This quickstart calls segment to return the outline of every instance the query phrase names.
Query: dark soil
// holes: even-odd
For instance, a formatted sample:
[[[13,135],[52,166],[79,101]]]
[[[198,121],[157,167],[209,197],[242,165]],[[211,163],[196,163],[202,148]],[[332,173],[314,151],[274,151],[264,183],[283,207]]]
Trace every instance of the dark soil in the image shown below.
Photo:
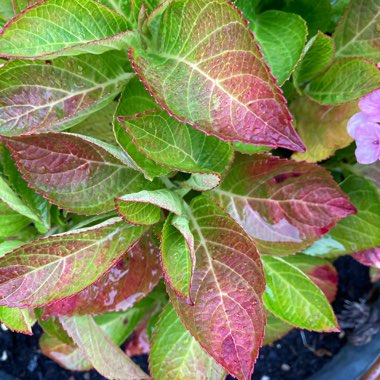
[[[255,367],[255,373],[251,379],[255,380],[305,380],[314,373],[320,370],[346,343],[346,338],[337,333],[321,334],[297,330],[293,330],[284,338],[276,342],[270,347],[263,347]],[[31,336],[13,333],[9,331],[0,331],[0,359],[6,351],[7,360],[0,361],[0,380],[7,380],[5,373],[14,377],[10,379],[31,380],[97,380],[105,379],[94,371],[83,373],[76,373],[64,370],[51,360],[41,354],[38,347],[38,340],[42,330],[37,325],[33,330],[35,334]],[[350,257],[341,257],[334,263],[339,273],[339,287],[338,294],[333,306],[336,313],[340,313],[345,300],[357,301],[361,298],[367,298],[373,286],[369,280],[368,268],[360,264]],[[133,359],[147,371],[147,358],[143,356]]]

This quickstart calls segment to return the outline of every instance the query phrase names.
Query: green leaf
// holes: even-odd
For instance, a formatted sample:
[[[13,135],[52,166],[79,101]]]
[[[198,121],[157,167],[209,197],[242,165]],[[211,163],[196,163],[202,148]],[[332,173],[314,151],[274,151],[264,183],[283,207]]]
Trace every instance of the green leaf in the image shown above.
[[[6,21],[13,17],[15,13],[14,14],[14,9],[12,4],[13,0],[2,0],[0,3],[0,18],[2,18]]]
[[[295,119],[297,130],[307,148],[306,153],[297,152],[292,155],[292,158],[298,161],[316,162],[324,160],[332,156],[336,151],[349,145],[353,140],[347,131],[347,122],[358,110],[357,102],[352,102],[334,106],[326,105],[321,105],[305,97],[300,97],[291,103],[290,109]]]
[[[132,307],[125,311],[115,312],[111,312],[100,315],[94,316],[94,320],[111,339],[118,346],[125,342],[126,340],[133,332],[142,320],[155,312],[162,305],[154,299],[154,296],[149,295],[137,303]]]
[[[270,345],[277,340],[285,336],[293,327],[287,323],[271,314],[270,312],[266,311],[266,318],[267,322],[265,330],[265,333],[263,341],[263,345]]]
[[[94,138],[102,141],[112,145],[117,145],[113,131],[112,125],[113,117],[115,113],[117,105],[116,101],[113,101],[105,107],[93,113],[83,121],[73,127],[68,131],[71,133],[78,134]]]
[[[4,174],[9,184],[12,188],[21,198],[25,205],[29,207],[41,223],[36,220],[36,226],[41,233],[45,233],[51,228],[51,205],[45,198],[33,191],[22,177],[16,166],[16,165],[9,152],[3,144],[1,151],[2,155],[1,157]]]
[[[111,52],[104,55],[92,55],[88,54],[75,57],[60,58],[50,61],[40,61],[12,60],[5,64],[0,71],[0,134],[13,135],[32,132],[54,131],[66,129],[78,123],[91,114],[103,108],[110,103],[132,76],[126,54],[125,52]]]
[[[158,183],[148,183],[139,172],[133,170],[126,165],[119,149],[87,137],[66,133],[44,133],[3,138],[25,180],[34,189],[59,207],[81,214],[98,214],[105,213],[114,209],[114,198],[130,192],[135,192],[142,188],[157,188]]]
[[[333,311],[328,301],[322,291],[299,269],[288,263],[284,259],[277,257],[263,256],[262,259],[264,264],[267,286],[264,296],[264,303],[270,312],[281,319],[297,327],[318,331],[337,331],[337,322]]]
[[[26,217],[31,221],[33,221],[38,229],[42,233],[46,233],[48,229],[44,224],[43,220],[35,213],[17,196],[6,182],[1,176],[0,179],[0,200],[9,207],[16,212]]]
[[[46,318],[43,317],[43,309],[35,309],[35,314],[37,318],[39,324],[44,331],[48,335],[58,339],[62,342],[69,345],[73,345],[73,341],[68,335],[61,324],[58,318],[54,317]]]
[[[302,57],[293,74],[294,82],[299,89],[307,82],[313,79],[331,64],[334,57],[334,43],[332,38],[320,32],[318,32],[314,37],[309,40],[304,50]]]
[[[90,316],[83,316],[81,317],[73,317],[69,318],[65,317],[60,318],[63,325],[66,330],[86,356],[91,363],[98,372],[107,378],[116,379],[149,379],[149,376],[145,373],[125,355],[123,351],[113,343],[111,339],[102,330]]]
[[[322,291],[325,295],[328,300],[331,304],[334,300],[338,290],[338,274],[335,268],[330,261],[320,258],[298,253],[297,255],[289,256],[283,258],[286,262],[296,267],[305,273]]]
[[[191,290],[192,305],[181,299],[167,286],[167,290],[177,313],[188,330],[206,351],[210,355],[233,376],[242,379],[250,379],[261,343],[265,325],[265,317],[261,298],[265,288],[264,275],[260,257],[253,241],[245,231],[221,208],[214,203],[206,195],[201,195],[192,199],[189,209],[191,231],[194,237],[195,266]]]
[[[224,0],[196,0],[192,1],[178,0],[169,2],[150,18],[148,24],[150,36],[146,38],[146,48],[131,49],[131,58],[134,69],[159,104],[171,114],[196,128],[225,140],[272,146],[276,147],[280,146],[294,150],[303,150],[303,145],[294,130],[282,95],[266,65],[247,25],[235,8]]]
[[[26,309],[10,308],[6,306],[0,306],[0,322],[7,326],[10,330],[29,335],[32,335],[32,327],[35,321],[35,320],[31,315],[32,311]]]
[[[225,379],[226,373],[201,347],[198,343],[185,328],[176,314],[170,302],[162,313],[157,323],[153,338],[149,361],[151,373],[155,380],[167,380],[169,377],[173,379],[221,380]]]
[[[336,55],[339,57],[344,57],[361,56],[370,59],[376,63],[380,60],[380,0],[351,0],[347,9],[341,19],[335,32],[333,37],[336,45]]]
[[[340,185],[342,189],[350,198],[351,202],[355,205],[357,212],[355,215],[351,215],[337,223],[335,227],[324,237],[306,250],[305,253],[314,256],[335,257],[350,254],[375,248],[380,246],[380,199],[378,190],[371,182],[362,177],[351,175]]]
[[[161,242],[161,260],[164,277],[167,283],[175,292],[178,296],[192,304],[191,293],[190,294],[192,279],[195,265],[194,238],[189,226],[189,220],[185,217],[178,217],[174,215],[169,215],[163,227]]]
[[[287,0],[287,6],[283,9],[287,12],[290,12],[298,14],[307,21],[307,24],[309,32],[309,37],[314,36],[319,30],[323,32],[327,31],[330,25],[331,11],[331,5],[330,0]]]
[[[335,61],[323,74],[315,79],[305,87],[305,93],[313,99],[323,104],[336,104],[348,102],[359,98],[380,87],[380,71],[376,65],[364,60],[357,58],[351,58],[349,59],[343,59]]]
[[[90,362],[88,361],[83,353],[77,346],[68,344],[63,342],[57,338],[44,333],[41,337],[39,341],[40,348],[43,354],[56,362],[62,367],[68,370],[73,371],[87,371],[93,368]]]
[[[89,228],[56,235],[27,243],[0,259],[0,305],[5,305],[11,307],[38,307],[77,293],[92,284],[117,262],[123,255],[145,232],[146,228],[139,226],[130,226],[118,218],[114,218],[95,226]]]
[[[6,240],[8,241],[1,242],[0,245],[0,258],[4,256],[6,254],[10,252],[15,249],[24,244],[24,242],[19,240]]]
[[[255,145],[251,144],[247,144],[239,142],[236,142],[233,144],[235,151],[245,154],[250,154],[259,153],[267,151],[271,149],[270,147]]]
[[[331,5],[332,9],[331,20],[329,30],[329,32],[333,32],[338,24],[341,17],[345,10],[345,9],[350,2],[350,0],[331,0]]]
[[[145,11],[147,15],[151,14],[159,5],[165,1],[166,0],[130,0],[130,5],[136,21],[138,21],[138,17],[143,6]],[[112,0],[107,0],[110,1]]]
[[[123,124],[132,138],[134,142],[142,153],[159,164],[163,165],[175,170],[180,170],[185,172],[206,173],[211,173],[220,177],[232,160],[233,150],[231,145],[220,140],[213,136],[209,136],[195,129],[188,125],[182,123],[170,116],[164,111],[157,111],[159,110],[130,117],[118,118],[119,122]]]
[[[258,42],[260,45],[265,59],[278,81],[278,85],[282,85],[289,78],[301,56],[302,51],[306,42],[308,32],[306,22],[298,15],[280,11],[271,10],[263,13],[256,17],[252,27]]]
[[[207,174],[195,173],[190,176],[190,178],[184,181],[179,181],[178,183],[183,187],[192,189],[197,191],[201,191],[202,192],[211,190],[218,186],[220,183],[220,177],[219,175],[211,174]]]
[[[114,133],[117,142],[124,151],[136,169],[141,171],[147,179],[151,179],[155,177],[166,176],[172,171],[172,169],[159,165],[141,152],[123,126],[119,123],[118,118],[120,116],[132,116],[136,114],[143,113],[147,111],[156,109],[158,106],[153,97],[149,95],[137,76],[130,81],[128,83],[119,101],[114,120]]]
[[[129,30],[130,26],[127,20],[118,13],[94,0],[48,0],[42,3],[37,3],[15,18],[5,27],[0,35],[0,57],[17,58],[27,58],[67,56],[88,53],[99,54],[109,50],[116,49],[122,50],[128,47],[135,38],[135,34]]]
[[[14,235],[20,231],[25,227],[31,223],[31,220],[15,211],[6,204],[0,201],[0,238],[6,238]]]
[[[135,193],[116,198],[115,203],[119,214],[128,222],[134,224],[151,225],[159,222],[161,218],[161,208],[181,216],[183,209],[182,201],[180,197],[172,191],[165,189],[158,189],[160,190],[149,191],[143,190],[139,193]]]
[[[132,16],[131,11],[132,6],[131,3],[133,0],[125,1],[127,0],[96,0],[99,2],[113,9],[118,13],[125,16],[128,20],[129,21],[131,21]]]

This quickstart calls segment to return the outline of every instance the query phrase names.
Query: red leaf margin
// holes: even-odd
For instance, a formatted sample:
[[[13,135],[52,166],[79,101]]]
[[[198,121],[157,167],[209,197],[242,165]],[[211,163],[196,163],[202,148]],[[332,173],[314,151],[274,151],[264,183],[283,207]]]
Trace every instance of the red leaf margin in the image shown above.
[[[264,59],[263,54],[260,47],[255,40],[254,32],[249,27],[249,21],[243,17],[243,12],[238,8],[234,2],[230,1],[226,3],[231,6],[239,15],[244,24],[245,24],[250,35],[253,43],[269,76],[272,81],[273,85],[272,91],[278,96],[281,107],[289,123],[289,125],[294,135],[293,148],[290,143],[289,146],[281,146],[288,149],[294,148],[294,151],[305,152],[306,148],[293,125],[293,117],[286,105],[287,101],[283,94],[283,92],[281,88],[277,86],[277,79],[273,74],[269,66]],[[204,130],[204,129],[195,123],[180,117],[171,111],[164,101],[159,99],[157,95],[146,82],[135,61],[132,47],[128,49],[129,59],[133,69],[137,75],[140,81],[148,92],[154,98],[155,102],[171,116],[178,120],[180,122],[185,123],[201,131],[207,135],[213,135],[224,141],[234,141],[246,143],[255,143],[252,141],[247,141],[240,139],[228,139],[217,133]],[[162,3],[156,10],[158,14],[164,7]],[[265,143],[261,145],[267,145],[276,148],[280,145],[273,145]],[[150,20],[155,13],[154,12],[149,17]],[[291,141],[288,135],[287,138]]]

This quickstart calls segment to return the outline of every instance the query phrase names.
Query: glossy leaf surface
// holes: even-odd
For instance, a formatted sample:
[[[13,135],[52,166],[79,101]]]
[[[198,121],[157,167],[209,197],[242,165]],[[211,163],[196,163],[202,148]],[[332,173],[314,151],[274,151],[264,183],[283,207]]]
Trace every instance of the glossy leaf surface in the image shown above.
[[[0,57],[25,58],[66,56],[87,53],[99,54],[112,49],[126,49],[134,35],[128,30],[130,26],[125,18],[116,12],[94,0],[48,0],[44,2],[35,4],[13,19],[0,33]]]
[[[303,140],[307,148],[306,153],[297,152],[292,155],[292,158],[298,161],[316,162],[325,160],[330,157],[339,149],[346,147],[353,141],[347,130],[347,122],[358,110],[357,102],[352,102],[334,106],[321,105],[305,97],[300,97],[292,102],[290,109],[295,119],[297,131]]]
[[[106,312],[126,310],[131,307],[138,301],[151,291],[157,284],[161,276],[161,271],[159,261],[159,250],[148,236],[144,236],[134,247],[132,247],[124,257],[106,273],[90,286],[78,293],[72,296],[56,302],[44,308],[44,318],[51,316],[75,316],[101,314]]]
[[[224,142],[213,136],[208,136],[200,131],[196,130],[190,126],[182,123],[170,116],[164,111],[154,111],[127,118],[118,118],[119,122],[124,126],[134,142],[142,153],[155,162],[173,169],[189,172],[209,173],[211,172],[219,174],[223,173],[232,160],[233,150],[230,144]]]
[[[263,53],[265,59],[271,69],[273,74],[277,79],[279,85],[283,84],[290,76],[301,56],[302,51],[306,41],[307,33],[307,29],[306,22],[299,16],[295,14],[275,10],[271,10],[258,15],[255,19],[252,28]]]
[[[10,61],[0,69],[0,133],[8,135],[15,135],[32,132],[42,132],[66,129],[80,122],[84,118],[107,105],[120,92],[127,81],[132,77],[125,53],[111,52],[104,55],[96,55],[86,54],[78,57],[60,58],[50,61],[34,61],[18,60]]]
[[[305,93],[313,99],[323,104],[336,104],[348,102],[359,98],[380,87],[380,71],[376,65],[364,60],[356,58],[336,60],[323,74],[306,86]]]
[[[118,261],[121,256],[138,240],[145,231],[144,227],[128,225],[116,218],[93,227],[72,232],[55,235],[28,243],[13,251],[0,259],[0,304],[12,307],[37,307],[69,296],[79,292],[94,282]]]
[[[322,291],[299,269],[285,261],[284,259],[277,257],[263,256],[263,260],[267,285],[266,291],[264,295],[264,303],[267,309],[276,316],[285,321],[297,327],[318,331],[337,331],[337,322],[333,311],[328,301]]]
[[[151,186],[139,172],[133,170],[125,164],[119,150],[83,136],[64,133],[46,133],[40,134],[7,137],[3,139],[24,178],[32,188],[55,204],[62,208],[81,214],[97,214],[107,212],[114,209],[114,198],[123,194],[140,190],[143,185]]]
[[[204,351],[196,340],[191,335],[182,324],[175,312],[170,302],[160,316],[160,318],[155,328],[149,360],[150,368],[152,376],[157,380],[161,380],[188,379],[193,378],[199,380],[224,380],[226,374],[224,370]]]
[[[32,335],[32,326],[36,320],[31,316],[32,311],[26,309],[10,308],[6,306],[0,306],[0,322],[6,326],[13,331],[22,333]]]
[[[188,218],[184,217],[177,217],[174,215],[169,215],[163,227],[161,241],[161,261],[165,280],[178,296],[190,303],[192,302],[190,290],[195,263],[194,242],[194,237],[190,230]]]
[[[335,257],[372,249],[376,247],[380,246],[380,200],[377,188],[369,181],[362,177],[352,175],[345,180],[341,185],[342,190],[347,194],[357,210],[356,215],[351,215],[337,223],[337,225],[326,236],[319,240],[304,252],[310,255],[317,256]]]
[[[293,75],[294,81],[297,85],[299,87],[305,83],[313,79],[326,68],[327,68],[334,58],[334,43],[332,38],[320,32],[318,32],[314,37],[310,39],[305,48],[303,54],[301,61],[298,64]]]
[[[134,68],[157,101],[172,114],[197,128],[226,140],[273,146],[279,146],[294,150],[303,150],[303,145],[292,126],[291,119],[280,91],[275,85],[275,81],[264,62],[247,25],[233,6],[222,0],[213,1],[197,0],[189,2],[181,0],[168,3],[167,7],[150,20],[150,25],[158,23],[157,27],[151,27],[152,36],[146,49],[133,49],[131,53]]]
[[[159,190],[149,191],[143,190],[140,192],[126,195],[115,199],[115,203],[119,214],[128,222],[134,224],[151,225],[159,222],[161,218],[161,208],[178,215],[181,215],[183,211],[182,199],[175,193],[167,189],[157,189]]]
[[[323,292],[330,303],[334,301],[338,288],[338,274],[334,266],[328,261],[317,257],[313,257],[302,254],[298,254],[293,256],[289,256],[284,259],[286,262],[296,267],[305,273]]]
[[[380,17],[380,0],[352,0],[344,14],[334,34],[334,38],[336,46],[336,54],[341,57],[362,56],[370,59],[376,62],[380,61],[380,31],[379,27]]]
[[[85,316],[80,317],[62,317],[61,322],[68,333],[84,353],[96,370],[101,374],[107,378],[116,379],[149,379],[149,376],[146,374],[124,354],[120,348],[116,346],[94,321],[91,317]]]
[[[264,332],[265,319],[261,297],[265,289],[264,275],[261,261],[253,241],[239,225],[224,211],[205,196],[200,196],[193,199],[190,206],[191,219],[191,229],[194,236],[194,243],[196,259],[191,292],[191,297],[194,302],[192,306],[179,299],[174,292],[167,288],[175,309],[185,326],[206,351],[223,367],[232,375],[240,379],[250,379]]]
[[[236,221],[238,221],[255,240],[261,253],[274,255],[283,254],[292,254],[309,245],[325,233],[339,220],[355,212],[355,208],[351,204],[346,196],[331,177],[328,171],[316,165],[264,155],[254,155],[250,157],[238,156],[230,172],[226,176],[221,186],[214,191],[215,196]]]

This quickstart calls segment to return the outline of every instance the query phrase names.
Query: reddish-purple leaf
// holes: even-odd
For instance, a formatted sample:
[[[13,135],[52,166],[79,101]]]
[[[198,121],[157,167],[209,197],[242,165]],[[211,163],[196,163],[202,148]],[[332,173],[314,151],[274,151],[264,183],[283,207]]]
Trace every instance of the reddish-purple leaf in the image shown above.
[[[7,135],[17,135],[25,133],[57,131],[66,129],[79,123],[93,113],[107,106],[123,88],[128,81],[133,75],[130,70],[126,52],[111,52],[104,55],[87,54],[74,57],[64,57],[48,61],[9,60],[0,70],[0,133]]]
[[[292,125],[292,120],[280,89],[276,86],[276,82],[265,63],[246,22],[232,5],[224,0],[197,0],[189,1],[180,0],[174,1],[152,13],[147,24],[150,29],[151,38],[147,42],[146,49],[131,49],[131,59],[135,70],[147,88],[155,98],[169,113],[203,131],[225,140],[284,147],[292,150],[303,151],[304,146]]]
[[[260,252],[271,255],[285,255],[298,252],[309,245],[331,229],[337,221],[356,212],[355,208],[350,202],[348,198],[339,188],[327,170],[317,165],[269,156],[264,154],[249,156],[238,156],[234,166],[225,178],[221,186],[214,191],[221,204],[251,235],[256,241]]]
[[[372,266],[380,269],[380,247],[376,247],[376,248],[356,253],[352,255],[354,259],[355,259],[362,264],[368,266]]]
[[[30,242],[11,252],[0,259],[0,305],[5,305],[10,307],[35,308],[78,293],[96,281],[115,264],[126,251],[131,248],[146,231],[146,227],[129,225],[118,218],[114,218],[93,227],[52,236]]]
[[[105,274],[91,286],[72,296],[56,302],[45,307],[43,317],[58,316],[75,316],[101,314],[107,312],[125,310],[131,307],[153,289],[161,277],[161,272],[159,260],[159,250],[147,235],[126,254],[124,258],[115,265],[110,271]]]
[[[191,230],[194,236],[194,243],[196,258],[194,274],[190,292],[194,302],[193,306],[181,301],[171,289],[167,288],[175,309],[185,326],[206,351],[222,366],[232,375],[241,380],[250,379],[264,333],[265,319],[262,301],[262,296],[265,289],[265,279],[261,261],[253,240],[249,236],[228,214],[203,195],[192,200],[190,207]]]
[[[24,178],[32,188],[55,204],[62,208],[81,214],[97,214],[107,212],[114,209],[114,198],[123,194],[140,191],[145,183],[145,188],[150,187],[150,183],[144,179],[143,175],[127,166],[123,160],[121,153],[117,148],[109,146],[99,141],[82,136],[65,133],[42,133],[36,134],[9,137],[3,136],[4,141]]]

